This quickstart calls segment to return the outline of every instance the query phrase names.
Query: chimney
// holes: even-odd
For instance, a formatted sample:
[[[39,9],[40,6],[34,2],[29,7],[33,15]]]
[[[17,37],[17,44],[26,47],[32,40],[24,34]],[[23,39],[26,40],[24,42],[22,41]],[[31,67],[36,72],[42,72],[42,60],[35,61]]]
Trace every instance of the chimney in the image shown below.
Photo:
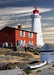
[[[18,25],[18,29],[22,29],[22,25]]]

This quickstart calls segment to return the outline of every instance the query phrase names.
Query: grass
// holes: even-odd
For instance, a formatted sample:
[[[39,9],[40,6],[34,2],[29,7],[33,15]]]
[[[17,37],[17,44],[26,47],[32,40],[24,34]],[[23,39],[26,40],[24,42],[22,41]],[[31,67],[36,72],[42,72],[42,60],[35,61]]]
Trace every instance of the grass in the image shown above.
[[[26,69],[24,70],[26,74],[28,74],[32,73],[32,70],[30,69]]]
[[[29,49],[30,52],[36,55],[39,55],[39,52],[37,51],[35,51],[31,49]]]
[[[31,75],[29,74],[33,75],[32,70],[30,69],[25,69],[25,71],[24,69],[25,73]],[[39,72],[41,72],[41,70],[37,70],[36,74],[38,75]]]
[[[37,70],[37,74],[39,72],[41,72],[41,70]]]
[[[26,63],[30,63],[32,61],[30,60],[22,60],[25,59],[32,59],[39,60],[40,56],[35,54],[38,52],[31,50],[30,51],[26,53],[27,52],[19,52],[19,53],[23,53],[22,54],[27,56],[23,57],[20,57],[20,55],[18,56],[17,54],[16,56],[12,55],[14,56],[10,55],[11,57],[9,58],[16,57],[18,58],[7,60],[6,58],[1,60],[0,62],[8,62],[9,64],[9,62],[13,64],[16,63],[21,62],[23,65],[24,61]],[[19,51],[14,51],[10,49],[8,49],[2,48],[4,49],[0,49],[0,56],[9,56],[8,55],[8,53],[18,53],[18,52]],[[28,74],[32,72],[33,71],[29,69],[24,71],[27,73]],[[27,54],[28,54],[29,55],[27,55]],[[12,65],[11,66],[12,68]],[[6,54],[7,54],[7,55],[6,55]]]

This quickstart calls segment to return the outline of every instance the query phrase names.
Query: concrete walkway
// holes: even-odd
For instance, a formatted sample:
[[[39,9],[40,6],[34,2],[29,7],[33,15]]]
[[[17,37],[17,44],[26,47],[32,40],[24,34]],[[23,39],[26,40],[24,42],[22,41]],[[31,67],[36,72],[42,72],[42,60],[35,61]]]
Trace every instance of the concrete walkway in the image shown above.
[[[0,75],[26,75],[25,72],[20,69],[12,69],[12,70],[0,71]]]

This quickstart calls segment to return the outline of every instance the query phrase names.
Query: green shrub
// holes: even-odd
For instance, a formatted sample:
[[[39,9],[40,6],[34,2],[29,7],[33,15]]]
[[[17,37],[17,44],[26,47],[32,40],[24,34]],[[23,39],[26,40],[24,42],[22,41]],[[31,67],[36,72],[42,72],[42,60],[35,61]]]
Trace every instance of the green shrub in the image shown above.
[[[31,69],[27,69],[23,71],[27,72],[25,73],[28,74],[29,74],[33,71]]]
[[[39,55],[39,52],[37,51],[34,52],[35,55]]]
[[[39,72],[41,72],[41,70],[37,70],[37,74]]]
[[[54,64],[51,66],[54,67]]]
[[[37,51],[32,50],[34,49],[29,49],[29,53],[30,52],[36,55],[39,55],[39,52]]]

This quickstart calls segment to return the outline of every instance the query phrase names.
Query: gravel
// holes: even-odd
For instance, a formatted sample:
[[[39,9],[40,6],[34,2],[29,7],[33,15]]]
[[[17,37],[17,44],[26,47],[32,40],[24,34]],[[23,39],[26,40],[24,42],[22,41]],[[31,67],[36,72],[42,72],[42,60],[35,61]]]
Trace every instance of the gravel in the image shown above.
[[[54,64],[48,64],[40,68],[33,70],[33,73],[35,73],[40,70],[42,71],[37,73],[39,74],[37,75],[54,75],[54,67],[51,66]]]
[[[5,56],[0,56],[0,61],[5,60],[12,60],[17,59],[19,58],[14,56],[8,55],[3,55]]]
[[[20,69],[12,69],[12,70],[0,71],[0,75],[26,75],[25,72]]]

